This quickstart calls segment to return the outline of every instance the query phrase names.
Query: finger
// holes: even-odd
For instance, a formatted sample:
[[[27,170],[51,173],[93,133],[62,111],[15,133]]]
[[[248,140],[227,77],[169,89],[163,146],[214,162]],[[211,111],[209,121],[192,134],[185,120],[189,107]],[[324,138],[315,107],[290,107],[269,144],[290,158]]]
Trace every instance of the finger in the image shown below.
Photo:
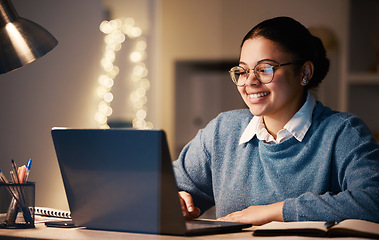
[[[241,215],[240,212],[236,212],[232,213],[223,217],[222,217],[218,219],[219,221],[234,222],[238,222],[242,221],[240,219]]]
[[[199,216],[201,212],[199,208],[195,207],[194,207],[193,211],[189,212],[190,216],[191,219],[195,218]]]
[[[191,195],[189,193],[182,191],[183,192],[179,192],[179,194],[181,201],[182,207],[182,211],[184,216],[190,219],[192,219],[199,216],[200,214],[200,209],[194,206],[193,200]]]
[[[187,217],[188,215],[189,217],[189,213],[188,211],[184,200],[179,193],[179,196],[181,207],[182,212],[183,216]]]
[[[188,211],[188,212],[192,212],[194,209],[195,208],[194,205],[192,197],[189,193],[182,191],[183,192],[179,192],[180,197],[183,199],[184,203],[185,206]]]
[[[192,197],[189,193],[182,191],[180,192],[179,193],[180,197],[182,198],[185,204],[186,208],[189,212],[192,212],[194,209],[194,205]]]

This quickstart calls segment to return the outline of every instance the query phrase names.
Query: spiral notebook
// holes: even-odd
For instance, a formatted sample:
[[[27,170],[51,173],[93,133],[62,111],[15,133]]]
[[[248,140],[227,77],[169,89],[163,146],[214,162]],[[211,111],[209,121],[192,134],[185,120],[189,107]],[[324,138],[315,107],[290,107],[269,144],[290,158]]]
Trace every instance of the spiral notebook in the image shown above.
[[[44,207],[35,207],[34,210],[34,214],[37,215],[47,217],[62,218],[67,219],[71,219],[71,213],[68,211],[61,210],[59,209]]]
[[[145,233],[184,235],[193,235],[239,231],[252,225],[248,224],[201,220],[185,221],[182,213],[179,198],[165,134],[162,130],[107,129],[52,129],[52,135],[72,217],[75,225],[95,229],[127,231]]]

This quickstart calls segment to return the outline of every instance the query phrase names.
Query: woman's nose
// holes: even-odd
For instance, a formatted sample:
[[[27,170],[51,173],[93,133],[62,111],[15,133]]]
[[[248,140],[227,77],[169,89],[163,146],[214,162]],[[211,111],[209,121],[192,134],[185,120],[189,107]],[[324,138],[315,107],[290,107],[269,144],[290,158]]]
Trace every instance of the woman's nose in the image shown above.
[[[260,82],[253,71],[250,70],[247,76],[248,76],[245,83],[246,86],[255,85],[259,85],[260,83]]]

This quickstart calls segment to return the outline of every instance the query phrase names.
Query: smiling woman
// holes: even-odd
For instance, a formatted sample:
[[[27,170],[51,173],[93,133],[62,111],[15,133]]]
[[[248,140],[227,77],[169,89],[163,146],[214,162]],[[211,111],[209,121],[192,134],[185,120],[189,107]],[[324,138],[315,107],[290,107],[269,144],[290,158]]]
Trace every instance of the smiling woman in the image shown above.
[[[281,50],[282,49],[278,43],[263,37],[256,37],[245,41],[241,49],[240,66],[247,68],[254,66],[266,65],[271,66],[278,66],[275,70],[269,71],[270,75],[262,76],[262,72],[256,71],[256,74],[251,74],[246,79],[244,85],[238,87],[240,94],[254,116],[262,116],[267,129],[274,138],[280,129],[289,121],[305,102],[306,96],[306,91],[305,87],[307,83],[302,81],[302,79],[311,78],[313,74],[313,63],[309,61],[300,63],[304,63],[300,71],[297,70],[298,66],[291,64],[297,60],[286,52]],[[266,82],[259,79],[268,79]],[[281,62],[286,64],[277,64]]]
[[[317,87],[327,74],[329,67],[329,61],[321,41],[315,37],[300,23],[290,17],[278,17],[264,21],[248,32],[242,42],[239,65],[228,71],[248,109],[222,113],[201,130],[191,142],[185,146],[174,166],[184,216],[193,218],[215,205],[217,217],[225,221],[247,222],[258,225],[273,221],[340,221],[347,218],[362,219],[379,222],[379,216],[375,213],[379,211],[379,148],[367,127],[361,120],[352,114],[333,111],[314,98],[308,89]]]

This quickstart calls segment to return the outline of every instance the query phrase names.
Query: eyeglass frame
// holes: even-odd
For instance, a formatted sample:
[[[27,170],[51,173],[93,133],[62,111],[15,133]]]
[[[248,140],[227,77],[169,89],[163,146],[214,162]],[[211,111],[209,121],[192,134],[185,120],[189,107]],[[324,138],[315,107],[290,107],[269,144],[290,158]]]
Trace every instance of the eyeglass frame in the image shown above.
[[[287,63],[272,65],[271,63],[263,62],[258,63],[251,69],[245,69],[244,67],[240,66],[235,66],[230,69],[229,72],[230,75],[234,84],[239,87],[241,87],[245,86],[247,80],[250,76],[250,72],[253,71],[256,78],[260,83],[265,84],[271,83],[274,78],[275,73],[276,69],[282,66],[290,65],[291,64],[295,64],[299,62],[300,61],[294,61],[296,62],[291,62]],[[256,73],[255,68],[261,64],[267,64],[271,66],[273,71],[272,77],[270,81],[266,82],[262,82],[258,73]],[[233,80],[236,78],[233,78],[232,73],[234,74],[234,70],[233,72],[232,69],[235,68],[237,67],[241,68],[246,71],[245,72],[247,75],[245,82],[243,85],[238,85],[237,80]]]

